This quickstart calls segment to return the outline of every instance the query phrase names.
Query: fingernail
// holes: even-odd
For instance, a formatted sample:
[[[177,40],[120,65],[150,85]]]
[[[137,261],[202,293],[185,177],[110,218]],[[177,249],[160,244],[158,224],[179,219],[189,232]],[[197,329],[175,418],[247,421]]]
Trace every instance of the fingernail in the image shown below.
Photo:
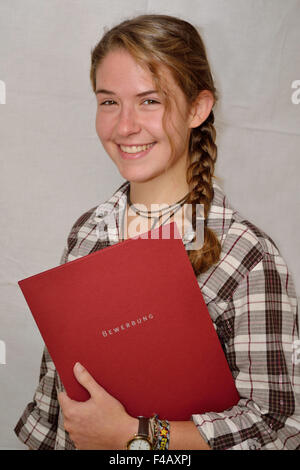
[[[80,373],[84,370],[84,367],[78,362],[77,362],[74,367],[75,367],[77,372]]]

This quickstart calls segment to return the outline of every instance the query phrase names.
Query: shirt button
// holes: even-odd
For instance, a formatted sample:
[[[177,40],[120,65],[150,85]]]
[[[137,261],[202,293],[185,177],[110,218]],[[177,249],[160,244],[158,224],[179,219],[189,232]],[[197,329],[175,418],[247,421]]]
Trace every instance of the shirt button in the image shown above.
[[[254,439],[250,439],[248,442],[249,448],[251,450],[255,450],[260,448],[260,442],[259,444],[258,440]]]

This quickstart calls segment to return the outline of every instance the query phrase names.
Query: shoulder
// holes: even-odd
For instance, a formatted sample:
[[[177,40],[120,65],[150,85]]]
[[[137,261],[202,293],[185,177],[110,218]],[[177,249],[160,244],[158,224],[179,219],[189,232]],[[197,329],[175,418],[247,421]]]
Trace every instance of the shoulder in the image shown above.
[[[254,223],[243,216],[237,209],[232,206],[224,192],[218,184],[214,184],[214,195],[208,219],[208,226],[214,230],[220,241],[222,246],[222,254],[230,256],[235,256],[240,262],[249,267],[257,262],[266,254],[270,254],[274,256],[280,254],[277,245],[271,237]],[[251,253],[251,258],[247,255]]]
[[[220,241],[222,249],[221,253],[220,260],[205,273],[199,276],[198,281],[207,303],[216,302],[221,310],[225,308],[237,289],[241,284],[250,274],[255,272],[257,282],[265,283],[266,271],[287,275],[288,269],[275,242],[270,236],[251,221],[242,216],[236,209],[232,207],[222,189],[219,185],[214,184],[214,197],[208,219],[208,227],[214,230]]]
[[[104,202],[89,209],[81,214],[75,221],[72,226],[67,238],[67,246],[65,250],[66,252],[64,258],[70,260],[86,255],[103,247],[109,245],[108,235],[106,229],[99,237],[99,231],[96,229],[104,226],[104,219],[108,220],[109,216],[114,214],[124,200],[129,184],[126,180],[117,190],[115,190],[111,197]]]

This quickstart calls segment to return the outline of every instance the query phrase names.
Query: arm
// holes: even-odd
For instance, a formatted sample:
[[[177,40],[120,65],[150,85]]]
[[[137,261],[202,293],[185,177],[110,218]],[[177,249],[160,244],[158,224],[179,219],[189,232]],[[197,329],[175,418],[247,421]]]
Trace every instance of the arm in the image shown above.
[[[33,401],[28,404],[17,424],[14,430],[19,439],[32,450],[53,450],[55,443],[59,408],[57,400],[55,399],[56,393],[56,375],[54,366],[46,348],[45,349],[42,357],[39,384],[33,397]]]
[[[300,446],[300,415],[299,402],[300,366],[293,363],[293,346],[299,338],[298,328],[297,301],[293,283],[285,263],[279,254],[274,249],[274,253],[266,253],[263,258],[248,274],[237,287],[225,311],[222,315],[224,340],[227,358],[241,398],[238,404],[232,408],[221,413],[209,413],[192,416],[194,422],[212,449],[295,449]]]
[[[59,413],[59,404],[57,400],[57,389],[61,388],[58,375],[53,362],[46,347],[45,346],[41,362],[39,379],[39,383],[33,397],[33,400],[26,407],[23,413],[15,427],[14,431],[18,438],[32,450],[52,450],[56,447],[60,416]],[[62,426],[60,432],[60,440],[63,440],[65,448],[74,448]],[[68,261],[67,250],[65,247],[61,258],[60,265]]]
[[[300,419],[299,400],[300,366],[293,363],[293,345],[299,339],[296,295],[291,277],[283,260],[279,255],[266,254],[247,274],[239,283],[222,314],[223,334],[227,358],[241,398],[237,405],[221,413],[210,412],[192,416],[193,422],[170,422],[170,449],[200,449],[204,448],[219,449],[295,449],[300,446]],[[101,386],[95,393],[94,403],[98,402],[88,417],[88,409],[78,408],[76,402],[64,400],[61,404],[66,415],[65,425],[71,436],[79,448],[90,448],[92,442],[96,449],[123,449],[127,441],[137,430],[137,421],[122,411],[113,424],[111,420],[112,412],[109,401],[103,402],[101,398],[103,390]],[[88,381],[93,380],[87,372],[86,380],[83,376],[76,376],[80,383],[88,389]],[[111,423],[108,440],[104,442],[102,437],[107,434],[102,427],[107,423]],[[86,420],[86,429],[81,425]],[[121,434],[119,424],[123,422]]]
[[[192,421],[182,421],[174,422],[170,421],[170,435],[169,450],[211,450],[210,446],[207,443],[197,429],[195,425]]]
[[[99,450],[124,450],[128,441],[138,431],[138,419],[128,415],[122,404],[108,393],[96,382],[86,369],[74,366],[74,374],[79,383],[86,388],[91,396],[91,398],[85,402],[78,402],[70,399],[65,392],[60,393],[58,397],[64,416],[64,425],[74,443],[78,449]],[[201,436],[193,422],[187,421],[185,422],[170,422],[170,440],[169,449],[198,449],[207,450],[210,448]]]
[[[19,439],[27,445],[31,450],[40,449],[44,449],[48,450],[56,448],[63,449],[75,449],[63,427],[62,417],[57,399],[57,389],[61,389],[60,381],[53,362],[46,348],[45,348],[41,364],[39,383],[33,398],[33,401],[27,405],[14,430]],[[80,216],[72,227],[68,237],[66,246],[63,251],[60,261],[60,265],[66,263],[74,258],[88,254],[90,247],[83,247],[80,252],[78,245],[78,233],[83,225],[87,222],[94,211],[94,208]]]

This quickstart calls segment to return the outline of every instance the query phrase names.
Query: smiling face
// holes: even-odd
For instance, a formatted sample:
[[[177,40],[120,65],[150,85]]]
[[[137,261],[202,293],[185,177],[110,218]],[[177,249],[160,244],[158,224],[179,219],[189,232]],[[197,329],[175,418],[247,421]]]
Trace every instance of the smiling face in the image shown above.
[[[96,91],[97,103],[96,130],[104,148],[117,167],[121,175],[127,180],[133,182],[145,182],[169,173],[174,181],[178,177],[180,182],[185,177],[188,154],[188,142],[191,129],[186,98],[166,67],[161,69],[168,84],[168,92],[171,103],[170,115],[167,119],[166,132],[163,126],[163,117],[165,109],[164,97],[157,91],[150,73],[142,68],[126,50],[118,49],[108,53],[98,67],[96,73]],[[174,150],[173,156],[167,132],[172,139]]]

